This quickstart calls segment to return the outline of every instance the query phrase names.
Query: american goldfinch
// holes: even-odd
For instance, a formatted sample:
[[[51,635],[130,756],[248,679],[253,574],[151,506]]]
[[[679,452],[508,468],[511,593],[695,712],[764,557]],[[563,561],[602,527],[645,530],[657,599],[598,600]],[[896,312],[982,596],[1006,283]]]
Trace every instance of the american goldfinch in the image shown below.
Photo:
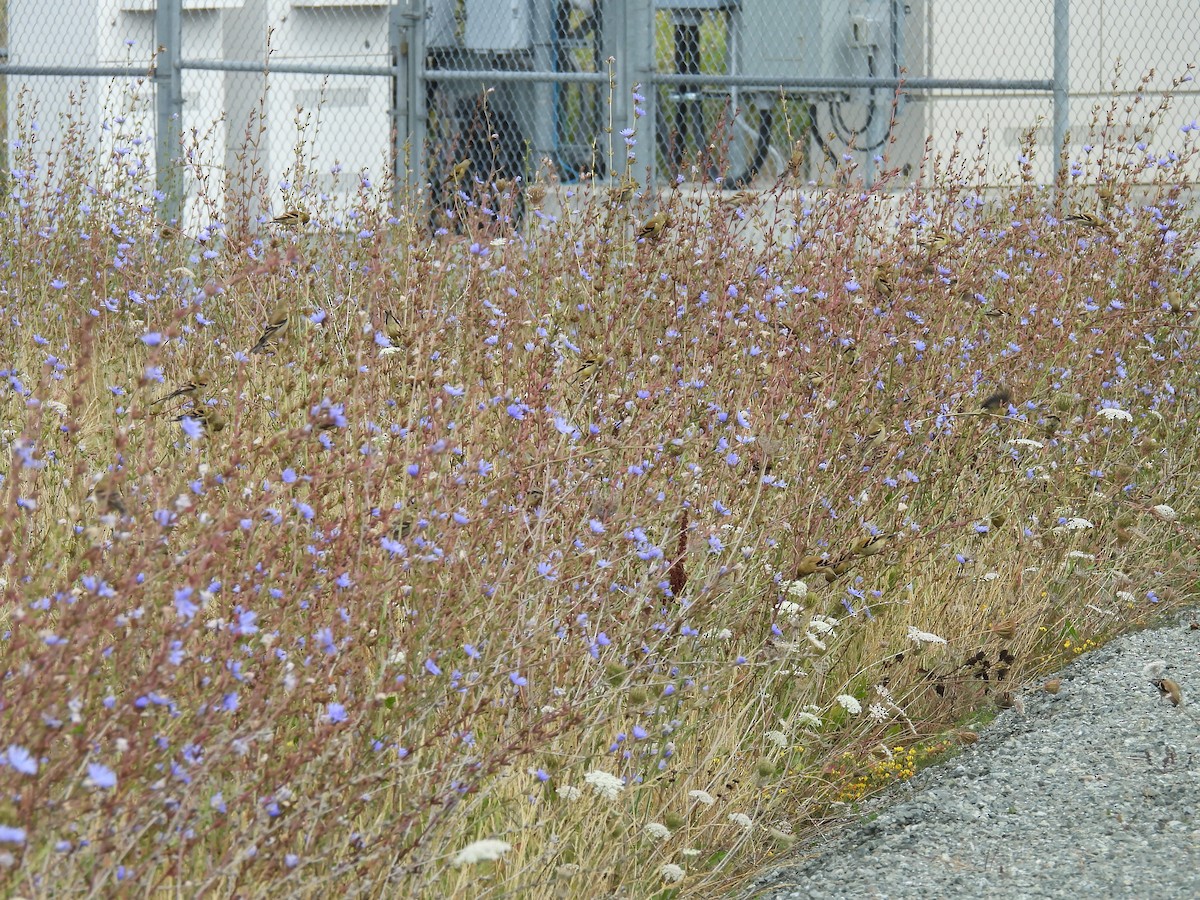
[[[877,291],[884,299],[889,299],[893,296],[896,286],[894,277],[890,271],[885,267],[881,266],[876,271],[874,278],[874,284]]]
[[[91,495],[102,514],[117,514],[122,516],[126,515],[126,508],[122,498],[116,486],[112,473],[105,473],[92,488]]]
[[[671,223],[671,219],[668,213],[662,212],[651,217],[639,226],[635,233],[635,239],[648,238],[652,240],[657,240],[661,237],[665,230]]]
[[[227,421],[223,415],[215,408],[201,403],[174,417],[172,421],[181,423],[185,420],[190,419],[198,422],[204,431],[214,433],[222,431],[226,427]]]
[[[982,409],[992,413],[1002,409],[1006,409],[1011,402],[1012,398],[1011,391],[1005,387],[1001,387],[987,397],[981,405]]]
[[[472,166],[472,161],[469,159],[464,159],[455,163],[446,179],[442,182],[442,186],[446,186],[460,182],[468,172]]]
[[[805,142],[802,140],[797,140],[793,146],[792,152],[786,167],[785,174],[790,177],[797,178],[801,176],[806,156],[805,151]]]
[[[876,451],[887,439],[889,435],[888,430],[882,425],[876,423],[867,433],[865,437],[866,441],[866,445],[864,449],[864,454],[869,455]]]
[[[587,380],[595,376],[599,369],[601,364],[601,360],[594,358],[589,358],[582,361],[582,364],[578,367],[569,380],[573,383],[577,381]]]
[[[1115,188],[1111,182],[1103,182],[1097,185],[1096,192],[1098,197],[1101,201],[1102,205],[1106,208],[1113,204],[1115,197]]]
[[[290,308],[288,303],[281,299],[277,303],[269,315],[265,329],[250,353],[261,353],[271,346],[277,345],[285,335],[290,317]]]
[[[890,533],[882,533],[874,535],[864,535],[854,540],[850,546],[850,553],[857,557],[870,557],[883,552],[887,547],[890,540],[894,535]]]
[[[385,311],[385,334],[394,346],[403,342],[403,336],[405,332],[402,322],[394,315],[389,311]]]
[[[919,241],[920,245],[929,251],[931,256],[939,253],[949,247],[953,240],[952,233],[944,229],[937,229],[929,236]]]
[[[638,182],[631,177],[627,177],[618,184],[609,189],[609,196],[611,201],[615,204],[625,203],[632,199],[639,186]]]
[[[802,558],[798,564],[795,577],[799,579],[815,573],[823,573],[831,570],[823,557],[815,555],[810,555]]]
[[[272,219],[272,224],[277,224],[286,227],[297,228],[307,224],[310,220],[310,215],[305,211],[301,209],[289,209],[280,215]]]
[[[205,371],[197,370],[192,379],[181,384],[169,394],[152,402],[149,406],[155,406],[178,397],[190,397],[207,387],[210,382],[211,376]]]
[[[1086,211],[1072,213],[1065,216],[1064,220],[1068,223],[1090,228],[1094,228],[1103,230],[1107,228],[1107,223],[1098,215],[1094,213]]]
[[[415,523],[415,517],[410,513],[406,512],[401,514],[397,523],[390,529],[389,536],[394,540],[401,540],[407,537],[411,533]]]
[[[1050,414],[1045,417],[1043,425],[1043,431],[1046,437],[1052,437],[1061,425],[1061,418],[1055,414]]]

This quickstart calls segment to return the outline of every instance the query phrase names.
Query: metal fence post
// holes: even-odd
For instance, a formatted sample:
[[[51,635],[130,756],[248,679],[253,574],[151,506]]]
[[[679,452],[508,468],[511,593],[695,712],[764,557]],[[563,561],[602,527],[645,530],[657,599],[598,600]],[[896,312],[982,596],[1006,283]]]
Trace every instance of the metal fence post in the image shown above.
[[[1054,0],[1054,34],[1053,49],[1054,59],[1053,82],[1053,155],[1055,181],[1059,177],[1063,162],[1062,155],[1069,129],[1069,50],[1070,36],[1069,13],[1069,0]]]
[[[388,9],[388,27],[389,57],[391,65],[391,89],[389,93],[389,118],[391,137],[392,173],[392,202],[394,212],[400,209],[403,197],[403,187],[407,186],[407,170],[408,164],[406,108],[406,61],[408,50],[406,32],[399,2],[392,2]]]
[[[402,187],[420,188],[424,178],[425,110],[425,37],[426,7],[425,0],[399,0],[391,6],[389,27],[393,66],[392,114],[394,130],[394,193],[398,202]]]
[[[155,20],[157,52],[154,71],[156,114],[156,186],[163,198],[163,218],[170,222],[179,222],[182,212],[183,193],[182,172],[178,165],[180,146],[183,99],[181,70],[179,63],[182,53],[182,0],[159,0],[156,7]]]
[[[612,115],[614,134],[608,136],[612,141],[617,164],[624,168],[626,150],[623,137],[618,133],[623,129],[636,126],[638,163],[634,175],[648,170],[648,185],[654,181],[657,166],[656,101],[653,79],[655,67],[654,43],[655,37],[655,17],[654,0],[618,0],[605,9],[606,55],[613,58],[615,80]],[[632,93],[635,85],[640,85],[639,92],[645,99],[639,104],[646,114],[637,119],[635,115]]]

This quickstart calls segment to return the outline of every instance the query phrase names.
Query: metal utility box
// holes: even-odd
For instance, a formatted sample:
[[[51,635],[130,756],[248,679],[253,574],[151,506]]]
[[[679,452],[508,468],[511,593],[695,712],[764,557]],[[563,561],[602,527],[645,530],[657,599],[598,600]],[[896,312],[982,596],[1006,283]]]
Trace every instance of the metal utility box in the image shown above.
[[[156,0],[7,0],[9,61],[13,65],[54,67],[69,66],[127,67],[130,77],[95,81],[81,93],[78,78],[10,76],[6,79],[9,139],[18,138],[17,117],[21,107],[16,97],[26,83],[36,88],[38,141],[44,147],[59,144],[66,136],[68,112],[91,124],[109,122],[111,130],[89,129],[86,134],[105,141],[136,139],[149,168],[154,166],[153,140],[144,140],[155,131],[154,88],[147,76],[156,46],[155,20]],[[221,72],[189,72],[184,84],[182,134],[205,134],[215,149],[226,143],[225,102]],[[182,56],[196,58],[220,58],[226,16],[251,0],[183,0]],[[195,184],[188,184],[189,193],[194,193]],[[134,164],[131,153],[126,168]]]
[[[466,49],[477,51],[508,52],[530,49],[532,41],[530,0],[465,0],[465,15],[464,44]]]
[[[303,202],[303,193],[329,196],[337,202],[350,201],[358,190],[358,175],[365,170],[378,179],[389,169],[390,123],[388,119],[391,85],[387,78],[368,76],[329,77],[321,74],[270,73],[264,102],[264,80],[259,73],[225,73],[225,93],[231,128],[244,129],[263,109],[266,127],[258,141],[258,152],[267,164],[275,212],[285,203]],[[389,44],[389,11],[385,3],[342,0],[335,5],[326,0],[245,0],[243,8],[226,22],[224,59],[248,60],[264,58],[268,31],[273,28],[271,62],[313,65],[388,67],[391,63]],[[239,165],[236,147],[230,147],[227,168]],[[302,185],[300,168],[311,168],[313,181]],[[280,191],[280,185],[290,185],[290,190]]]

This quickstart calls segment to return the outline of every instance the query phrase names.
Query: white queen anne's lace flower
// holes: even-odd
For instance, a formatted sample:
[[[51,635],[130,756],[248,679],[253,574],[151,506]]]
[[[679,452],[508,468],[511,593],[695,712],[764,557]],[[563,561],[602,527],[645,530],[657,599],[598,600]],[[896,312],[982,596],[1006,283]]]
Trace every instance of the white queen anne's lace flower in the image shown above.
[[[735,812],[728,816],[729,821],[740,826],[745,830],[750,831],[753,827],[753,821],[745,813]]]
[[[692,799],[706,806],[712,806],[715,802],[715,800],[707,791],[697,789],[689,791],[688,796]]]
[[[668,863],[660,867],[660,875],[664,882],[673,883],[681,881],[685,876],[685,870],[676,864]]]
[[[800,620],[800,616],[804,609],[800,604],[792,602],[788,600],[782,600],[779,605],[779,611],[781,616],[788,625],[798,625]]]
[[[644,831],[647,836],[653,840],[659,841],[668,839],[671,835],[671,831],[666,825],[656,822],[649,822],[644,827]]]
[[[813,615],[808,625],[808,630],[813,633],[818,635],[827,634],[831,634],[835,629],[838,623],[837,619],[820,615]]]
[[[915,627],[910,625],[907,630],[907,635],[909,639],[919,644],[927,643],[938,644],[943,644],[947,643],[946,639],[932,633],[923,631]]]
[[[480,862],[497,860],[512,849],[510,843],[497,839],[482,839],[474,842],[461,849],[453,859],[453,866],[471,865]]]
[[[599,770],[594,770],[585,774],[584,778],[586,782],[592,786],[596,793],[610,800],[615,799],[625,787],[623,781],[610,773]]]
[[[808,593],[807,583],[802,580],[795,580],[788,583],[786,590],[788,594],[795,598],[799,601],[804,599]]]
[[[1055,529],[1057,531],[1064,531],[1085,530],[1094,528],[1094,524],[1082,517],[1070,517],[1060,526]]]
[[[853,715],[858,715],[862,710],[861,704],[858,699],[851,695],[845,694],[836,696],[835,700],[844,710]]]
[[[1166,504],[1159,504],[1152,507],[1151,512],[1158,518],[1164,521],[1171,522],[1177,520],[1178,514],[1174,508]]]
[[[820,728],[822,723],[820,718],[816,715],[810,712],[804,711],[796,713],[796,724],[801,727],[814,728]]]
[[[1117,407],[1107,407],[1098,411],[1098,415],[1111,421],[1119,420],[1131,422],[1133,418],[1130,412]]]

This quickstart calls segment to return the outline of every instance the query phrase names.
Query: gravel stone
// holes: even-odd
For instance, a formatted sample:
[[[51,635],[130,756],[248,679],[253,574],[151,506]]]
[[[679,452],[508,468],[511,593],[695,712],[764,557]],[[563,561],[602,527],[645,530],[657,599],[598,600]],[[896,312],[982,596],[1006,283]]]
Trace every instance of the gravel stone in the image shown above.
[[[1055,696],[1033,687],[1023,694],[1024,711],[1006,710],[980,732],[980,740],[946,763],[931,767],[866,804],[866,816],[791,852],[791,864],[759,876],[740,896],[776,900],[867,898],[894,900],[938,898],[1147,898],[1165,900],[1200,898],[1200,701],[1200,631],[1190,627],[1197,614],[1189,611],[1167,626],[1126,635],[1076,659],[1061,672],[1061,691]],[[1167,663],[1166,676],[1180,683],[1185,701],[1177,708],[1159,694],[1142,668],[1156,659]]]

